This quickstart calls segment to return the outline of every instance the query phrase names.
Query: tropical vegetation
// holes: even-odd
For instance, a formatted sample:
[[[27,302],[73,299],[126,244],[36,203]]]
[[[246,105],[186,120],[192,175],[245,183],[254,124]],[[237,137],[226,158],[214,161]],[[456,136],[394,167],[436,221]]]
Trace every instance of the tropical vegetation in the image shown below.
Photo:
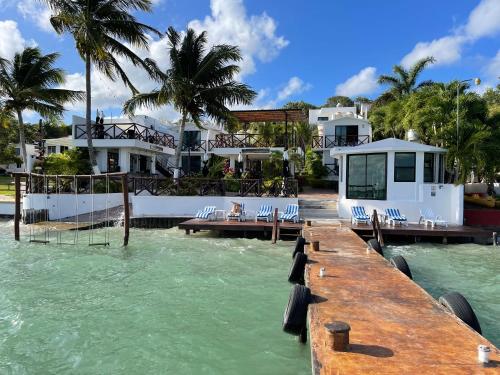
[[[128,88],[134,93],[138,92],[118,58],[123,58],[129,61],[135,66],[148,67],[131,47],[147,49],[149,39],[147,33],[160,34],[156,29],[140,22],[134,17],[133,12],[138,11],[151,11],[151,0],[45,0],[53,13],[50,20],[55,31],[59,34],[69,33],[73,37],[77,51],[85,63],[86,99],[86,128],[88,152],[91,163],[95,172],[98,172],[92,139],[91,115],[92,107],[91,84],[91,72],[92,66],[112,80],[121,79]]]
[[[24,169],[28,165],[27,161],[26,140],[23,112],[28,110],[36,112],[45,117],[54,116],[60,116],[63,112],[65,103],[80,100],[84,97],[82,92],[63,89],[54,87],[62,84],[66,81],[64,71],[54,66],[59,56],[58,52],[43,55],[39,48],[33,47],[28,47],[15,54],[11,61],[0,57],[0,109],[2,113],[1,118],[6,119],[17,118],[17,123],[21,153]]]
[[[205,32],[198,34],[192,29],[188,29],[184,36],[171,27],[167,31],[169,46],[170,68],[165,71],[161,70],[152,58],[145,61],[152,76],[160,84],[159,88],[147,93],[138,93],[125,103],[124,110],[127,114],[133,114],[138,107],[158,108],[171,104],[181,115],[178,139],[178,144],[182,146],[185,126],[188,119],[192,120],[197,126],[202,127],[201,121],[203,117],[208,117],[218,122],[225,122],[231,119],[231,112],[229,107],[239,104],[247,105],[251,103],[257,94],[245,84],[237,82],[233,79],[240,70],[239,66],[234,63],[242,59],[241,53],[238,47],[227,45],[215,45],[206,52],[207,46],[207,38]],[[175,155],[175,166],[178,170],[180,166],[180,159],[182,147],[177,147]]]

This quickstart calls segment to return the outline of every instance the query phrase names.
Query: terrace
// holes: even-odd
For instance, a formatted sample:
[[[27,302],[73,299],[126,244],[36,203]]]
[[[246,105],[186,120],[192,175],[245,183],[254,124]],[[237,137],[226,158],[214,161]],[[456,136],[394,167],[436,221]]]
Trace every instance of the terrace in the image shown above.
[[[312,136],[312,149],[327,149],[337,147],[356,146],[369,143],[370,141],[370,135],[351,135],[343,136],[329,135],[324,136]]]
[[[176,147],[174,138],[172,135],[135,123],[122,123],[118,124],[92,124],[92,133],[91,135],[94,140],[135,140],[156,145],[173,149]],[[75,125],[75,130],[74,139],[87,139],[87,131],[85,125]]]

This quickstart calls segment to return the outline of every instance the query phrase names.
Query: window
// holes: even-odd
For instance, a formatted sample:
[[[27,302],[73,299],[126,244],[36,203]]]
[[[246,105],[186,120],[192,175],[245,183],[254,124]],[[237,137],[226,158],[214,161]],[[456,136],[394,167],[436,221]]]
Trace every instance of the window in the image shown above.
[[[443,154],[439,154],[438,174],[438,183],[443,183],[444,181],[444,156]]]
[[[60,152],[63,153],[68,150],[68,146],[60,146]]]
[[[434,175],[434,154],[432,153],[424,153],[424,183],[433,183],[435,182]]]
[[[56,146],[48,146],[47,148],[47,152],[48,154],[52,154],[56,153]]]
[[[361,199],[386,200],[387,167],[387,153],[381,153],[379,154],[371,154],[347,155],[347,199]]]
[[[185,148],[191,150],[195,150],[200,146],[201,142],[201,131],[184,131],[184,136],[183,143]]]
[[[357,125],[343,125],[335,127],[335,140],[336,138],[335,146],[356,146],[359,144],[358,127]]]
[[[189,175],[193,173],[197,173],[201,171],[201,156],[196,156],[190,155],[192,156],[183,155],[182,158],[182,168],[184,172],[184,173]]]
[[[415,182],[415,171],[416,153],[409,153],[395,152],[394,173],[394,182]]]
[[[321,116],[316,119],[319,121],[327,121],[330,119],[326,116]]]

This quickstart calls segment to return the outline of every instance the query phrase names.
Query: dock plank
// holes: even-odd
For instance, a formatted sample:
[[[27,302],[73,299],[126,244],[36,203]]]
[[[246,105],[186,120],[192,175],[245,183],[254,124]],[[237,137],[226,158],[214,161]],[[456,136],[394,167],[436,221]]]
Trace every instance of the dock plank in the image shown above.
[[[306,270],[307,283],[317,301],[309,306],[309,319],[311,346],[313,362],[313,373],[320,374],[498,374],[500,370],[500,356],[492,344],[442,308],[428,293],[393,267],[381,256],[374,252],[367,253],[367,244],[349,228],[334,226],[304,228],[306,239],[320,241],[320,252],[308,252],[310,262]],[[351,348],[349,352],[335,352],[327,346],[328,336],[324,325],[335,320],[345,321],[351,326],[350,337]],[[477,363],[477,348],[478,344],[486,344],[493,348],[491,355],[492,362],[491,367],[485,368]],[[323,266],[326,270],[326,276],[320,279],[318,270]]]

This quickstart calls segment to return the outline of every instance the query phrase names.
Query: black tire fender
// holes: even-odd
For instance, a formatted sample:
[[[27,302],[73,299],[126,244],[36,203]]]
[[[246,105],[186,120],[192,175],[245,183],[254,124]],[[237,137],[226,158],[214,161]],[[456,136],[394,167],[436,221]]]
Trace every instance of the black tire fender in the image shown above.
[[[368,246],[369,246],[378,253],[383,256],[384,255],[383,252],[382,248],[379,243],[378,240],[374,239],[371,239],[367,241]]]
[[[409,278],[412,279],[412,274],[407,262],[406,261],[404,257],[400,255],[396,255],[390,259],[390,263],[397,269],[404,274]]]
[[[305,241],[305,240],[302,236],[298,236],[300,237],[297,237],[294,250],[292,254],[292,258],[294,258],[296,253],[299,252],[304,253]]]
[[[457,317],[476,331],[480,334],[482,334],[481,328],[478,320],[471,306],[468,302],[464,296],[457,292],[451,292],[444,295],[439,298],[439,303],[451,312]]]
[[[306,254],[299,252],[295,254],[289,273],[288,280],[291,283],[297,283],[304,284],[304,277],[305,267],[308,258]]]
[[[301,335],[307,327],[307,316],[308,306],[311,300],[311,293],[309,288],[302,285],[295,284],[292,288],[289,297],[288,303],[285,310],[283,320],[283,330],[287,333],[297,336]]]

